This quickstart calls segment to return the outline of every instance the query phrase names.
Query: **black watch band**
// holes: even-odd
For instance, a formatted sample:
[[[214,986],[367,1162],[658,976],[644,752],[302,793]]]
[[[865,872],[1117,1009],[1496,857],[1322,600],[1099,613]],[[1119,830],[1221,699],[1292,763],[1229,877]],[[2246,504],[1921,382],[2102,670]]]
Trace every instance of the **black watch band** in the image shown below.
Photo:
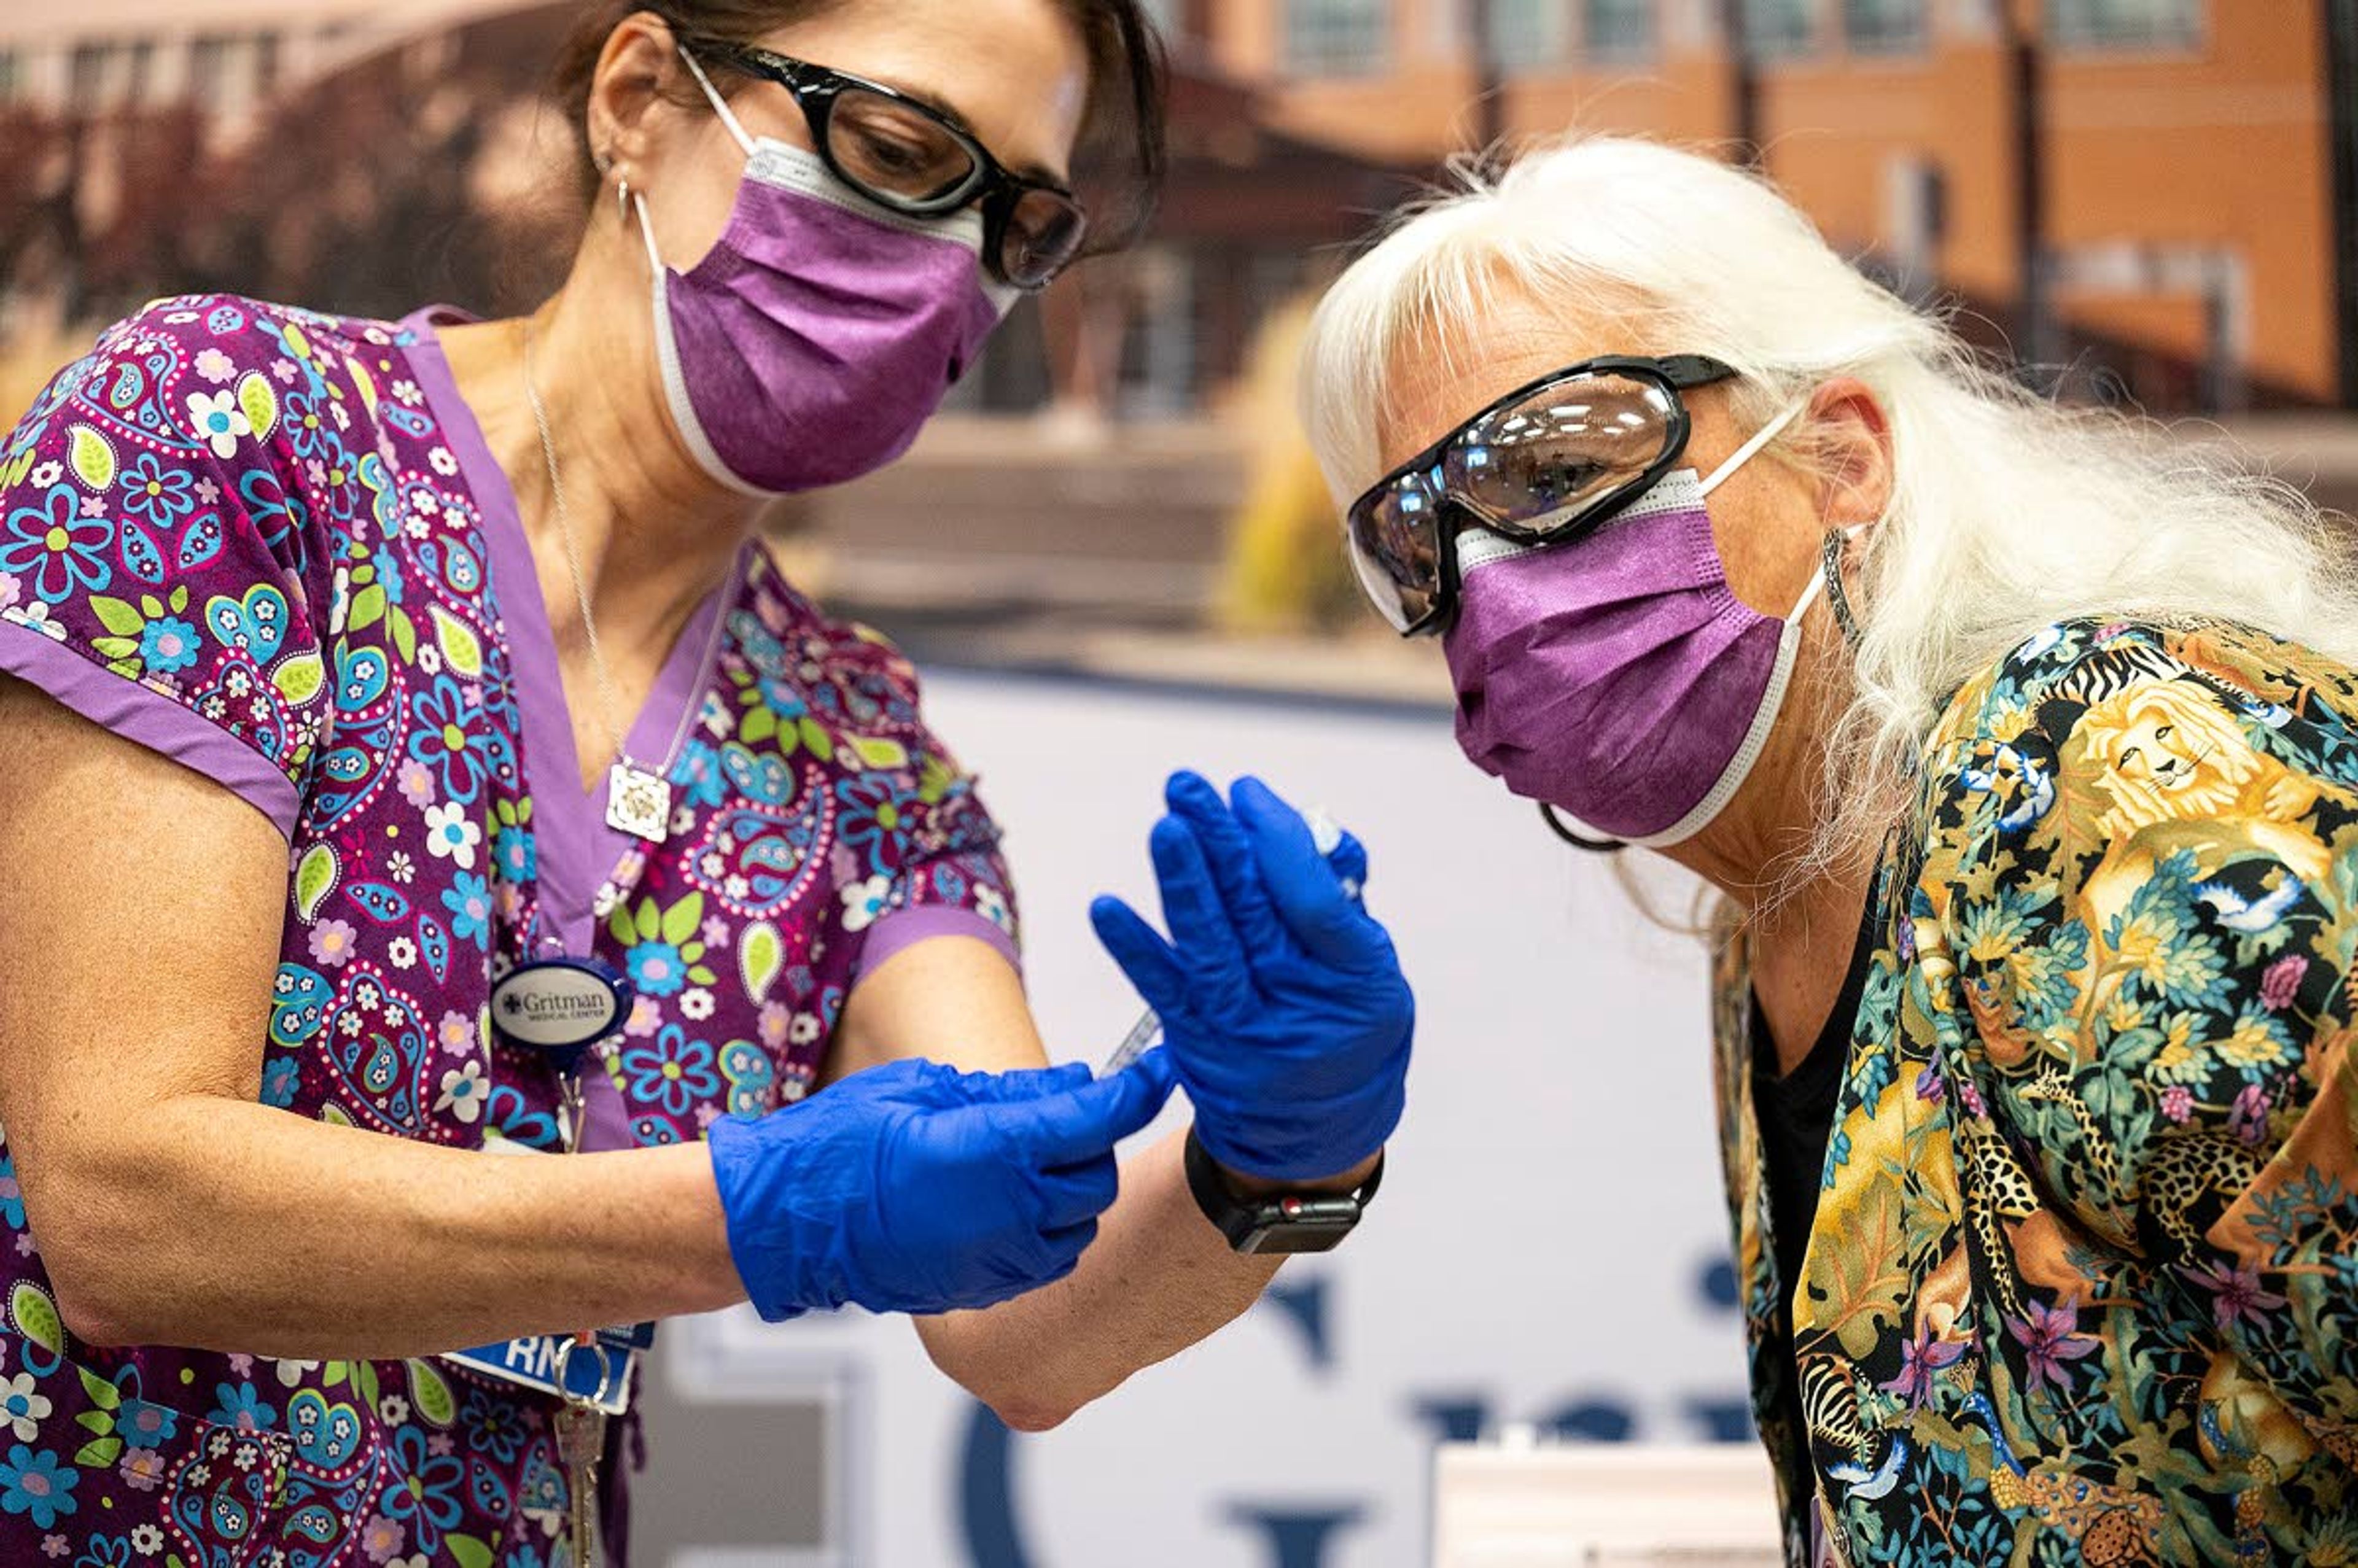
[[[1381,1152],[1364,1184],[1350,1193],[1313,1192],[1278,1193],[1248,1199],[1229,1189],[1220,1169],[1190,1127],[1185,1141],[1184,1162],[1190,1191],[1202,1212],[1238,1253],[1286,1254],[1330,1250],[1355,1228],[1380,1184],[1385,1157]]]

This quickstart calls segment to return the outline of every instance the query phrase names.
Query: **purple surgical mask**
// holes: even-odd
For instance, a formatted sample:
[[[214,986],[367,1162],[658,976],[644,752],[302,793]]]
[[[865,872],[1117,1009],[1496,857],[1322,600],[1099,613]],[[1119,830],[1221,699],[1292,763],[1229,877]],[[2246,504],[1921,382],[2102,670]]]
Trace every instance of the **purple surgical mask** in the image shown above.
[[[778,495],[859,478],[899,458],[977,355],[1013,294],[987,285],[979,262],[983,224],[973,209],[925,221],[887,211],[840,183],[816,155],[773,138],[751,138],[691,57],[687,64],[748,158],[728,224],[705,258],[683,275],[661,262],[642,197],[633,200],[653,272],[654,330],[668,407],[687,449],[712,478],[739,491]]]
[[[1758,432],[1705,481],[1690,468],[1673,470],[1593,534],[1562,546],[1531,547],[1470,526],[1455,535],[1462,588],[1456,619],[1444,643],[1457,697],[1456,734],[1466,757],[1517,794],[1552,805],[1593,830],[1632,843],[1663,847],[1692,837],[1725,809],[1760,754],[1790,682],[1803,613],[1824,584],[1821,571],[1782,622],[1745,606],[1729,589],[1704,498],[1797,414],[1797,405]]]

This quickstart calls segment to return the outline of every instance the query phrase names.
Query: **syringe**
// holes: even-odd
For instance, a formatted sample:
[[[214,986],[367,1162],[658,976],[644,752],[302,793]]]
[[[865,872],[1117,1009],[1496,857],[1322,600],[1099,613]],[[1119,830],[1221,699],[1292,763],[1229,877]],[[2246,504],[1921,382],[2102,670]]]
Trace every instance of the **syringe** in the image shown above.
[[[1314,849],[1327,860],[1337,877],[1343,891],[1355,903],[1360,901],[1365,867],[1364,850],[1320,807],[1313,806],[1303,811],[1303,819],[1311,831]],[[1098,1072],[1099,1078],[1110,1076],[1130,1066],[1155,1041],[1161,1032],[1161,1019],[1152,1007],[1146,1009]],[[1351,853],[1342,854],[1347,843]]]

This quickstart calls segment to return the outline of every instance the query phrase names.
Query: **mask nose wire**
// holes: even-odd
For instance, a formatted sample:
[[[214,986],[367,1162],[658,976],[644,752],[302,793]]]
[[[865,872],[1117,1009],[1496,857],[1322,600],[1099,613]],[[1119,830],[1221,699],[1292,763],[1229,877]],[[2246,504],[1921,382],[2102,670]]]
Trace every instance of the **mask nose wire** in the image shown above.
[[[698,82],[718,115],[750,159],[755,150],[755,141],[744,129],[723,97],[717,92],[701,65],[682,42],[676,46],[681,58]]]

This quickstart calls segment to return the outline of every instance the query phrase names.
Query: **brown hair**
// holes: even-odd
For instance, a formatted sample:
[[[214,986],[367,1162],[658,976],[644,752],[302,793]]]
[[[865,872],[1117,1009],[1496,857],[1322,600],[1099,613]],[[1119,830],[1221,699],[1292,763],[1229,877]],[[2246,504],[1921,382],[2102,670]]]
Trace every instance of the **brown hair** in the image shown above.
[[[1117,251],[1133,243],[1151,219],[1165,168],[1165,59],[1161,41],[1139,0],[1054,0],[1076,24],[1087,44],[1091,86],[1074,175],[1092,217],[1088,254]],[[595,69],[610,34],[626,18],[644,10],[661,18],[678,35],[748,44],[779,27],[843,8],[860,0],[600,0],[568,36],[557,59],[551,90],[575,135],[582,135]],[[585,200],[593,198],[601,180],[584,146],[579,167]]]

